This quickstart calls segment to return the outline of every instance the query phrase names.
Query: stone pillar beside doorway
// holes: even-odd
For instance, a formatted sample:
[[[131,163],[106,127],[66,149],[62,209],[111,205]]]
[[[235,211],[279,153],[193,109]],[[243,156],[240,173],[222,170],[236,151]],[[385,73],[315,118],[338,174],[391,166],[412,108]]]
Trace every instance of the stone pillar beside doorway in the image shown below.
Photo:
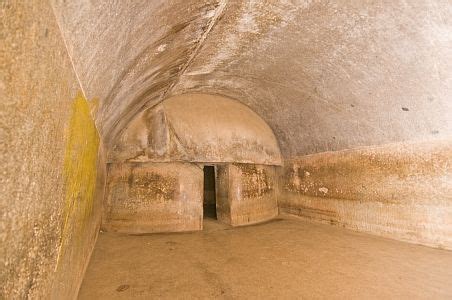
[[[226,165],[217,165],[216,197],[217,201],[217,217],[219,221],[234,226],[246,225],[270,220],[278,215],[277,199],[276,194],[277,190],[276,186],[277,182],[276,175],[276,171],[274,166],[270,166],[250,164],[230,164]]]

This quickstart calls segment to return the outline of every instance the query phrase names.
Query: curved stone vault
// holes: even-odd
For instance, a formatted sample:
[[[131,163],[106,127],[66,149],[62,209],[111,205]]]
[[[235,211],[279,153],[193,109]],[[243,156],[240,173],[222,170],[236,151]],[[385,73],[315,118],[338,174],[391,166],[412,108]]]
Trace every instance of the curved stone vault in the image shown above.
[[[144,107],[152,106],[170,96],[190,92],[218,94],[242,101],[262,117],[274,131],[285,157],[397,142],[446,138],[452,134],[451,68],[452,64],[452,8],[448,0],[426,1],[243,1],[239,0],[167,1],[104,1],[96,3],[89,1],[53,1],[53,6],[81,84],[88,98],[98,98],[100,102],[97,123],[107,143]]]
[[[186,94],[179,96],[175,96],[152,108],[143,111],[135,117],[115,141],[108,155],[107,162],[144,162],[151,161],[158,162],[179,161],[209,163],[249,163],[269,165],[282,165],[281,156],[278,143],[272,131],[262,119],[246,106],[237,101],[219,96],[198,94]]]
[[[279,214],[292,214],[306,221],[335,225],[376,235],[437,248],[452,249],[452,0],[114,0],[8,0],[0,2],[0,158],[0,265],[1,299],[75,299],[100,229],[130,233],[202,230],[205,172],[209,167],[216,185],[208,194],[216,196],[217,219],[235,227],[273,219]]]

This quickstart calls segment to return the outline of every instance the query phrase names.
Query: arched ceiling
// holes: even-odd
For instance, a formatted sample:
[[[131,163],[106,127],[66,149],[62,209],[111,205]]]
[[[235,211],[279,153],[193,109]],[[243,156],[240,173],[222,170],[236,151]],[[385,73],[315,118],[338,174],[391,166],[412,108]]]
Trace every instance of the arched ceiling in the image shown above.
[[[246,106],[235,100],[216,95],[196,94],[184,94],[168,98],[160,104],[139,113],[117,137],[108,154],[107,162],[153,162],[179,161],[209,163],[221,163],[225,162],[246,163],[269,165],[282,165],[281,155],[277,140],[269,126],[254,112]]]
[[[107,144],[145,107],[150,107],[173,95],[197,92],[225,95],[243,102],[263,118],[274,131],[285,157],[395,142],[452,138],[452,2],[448,0],[410,1],[397,0],[389,1],[340,0],[336,1],[281,0],[268,1],[218,0],[128,1],[52,0],[55,12],[81,84],[88,98],[98,98],[100,102],[97,124]]]

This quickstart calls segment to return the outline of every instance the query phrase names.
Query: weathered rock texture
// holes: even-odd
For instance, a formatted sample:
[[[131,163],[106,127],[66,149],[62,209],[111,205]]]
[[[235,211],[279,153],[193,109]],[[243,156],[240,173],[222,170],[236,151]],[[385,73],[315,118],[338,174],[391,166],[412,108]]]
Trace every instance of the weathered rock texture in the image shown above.
[[[121,163],[121,164],[108,164],[108,180],[106,192],[106,198],[102,226],[103,230],[131,233],[168,232],[198,230],[202,229],[203,209],[203,172],[201,168],[193,164],[175,163]]]
[[[208,162],[230,162],[281,165],[281,156],[277,140],[268,125],[255,113],[246,106],[235,100],[213,95],[195,94],[188,94],[170,98],[153,108],[144,111],[130,123],[114,144],[109,154],[109,162],[169,161]]]
[[[413,1],[322,1],[200,0],[140,1],[129,2],[108,0],[96,3],[88,0],[70,1],[52,0],[60,24],[76,69],[88,97],[98,97],[102,100],[97,121],[106,140],[110,141],[143,109],[174,95],[193,92],[218,94],[241,101],[262,117],[275,132],[285,158],[314,153],[411,140],[423,140],[433,137],[444,138],[452,136],[452,72],[452,6],[449,0]]]
[[[396,144],[335,152],[320,153],[288,161],[283,170],[279,203],[281,211],[301,216],[305,219],[342,226],[392,238],[438,247],[452,249],[452,143],[448,141],[432,143]]]
[[[266,221],[271,219],[278,215],[277,194],[277,180],[275,167],[250,164],[230,164],[217,166],[217,192],[216,196],[217,204],[217,218],[222,222],[233,226],[246,225]]]
[[[102,100],[97,121],[107,144],[111,147],[119,135],[138,114],[172,96],[188,93],[217,94],[239,100],[253,110],[271,127],[277,139],[284,159],[291,161],[310,154],[398,143],[451,139],[452,133],[452,28],[452,4],[446,0],[420,1],[268,1],[214,0],[192,1],[181,0],[125,3],[106,0],[94,6],[89,0],[71,1],[52,0],[56,14],[81,81],[89,97],[99,96]],[[393,223],[397,224],[401,215],[393,214]],[[381,172],[386,182],[391,182],[388,173]],[[426,214],[425,222],[436,216]],[[374,177],[361,176],[364,182]],[[395,230],[393,237],[401,237]]]
[[[214,95],[188,94],[170,98],[152,108],[145,110],[132,120],[114,143],[108,155],[109,162],[108,187],[106,192],[105,213],[102,226],[105,230],[135,233],[194,230],[202,228],[203,174],[199,167],[194,164],[176,164],[172,162],[213,163],[235,163],[228,167],[228,177],[221,179],[227,189],[232,189],[222,204],[221,220],[233,225],[243,225],[270,219],[277,214],[275,179],[273,169],[261,165],[281,165],[281,156],[278,143],[272,131],[264,121],[246,106],[237,101]],[[182,186],[191,186],[182,190],[178,192]],[[229,213],[226,217],[223,212],[227,210]]]
[[[164,1],[135,1],[131,3],[123,1],[103,1],[95,4],[88,0],[72,1],[52,0],[57,17],[67,42],[69,54],[73,57],[75,67],[88,97],[99,97],[102,101],[99,110],[98,122],[101,132],[108,144],[143,108],[151,106],[167,97],[168,92],[177,82],[180,74],[185,71],[221,12],[224,3],[209,0],[195,1],[178,0]]]
[[[79,0],[19,1],[1,1],[1,116],[1,244],[1,278],[3,294],[8,298],[47,298],[51,292],[60,297],[74,296],[95,237],[99,219],[95,180],[102,176],[103,165],[98,161],[99,145],[105,144],[105,153],[114,153],[113,161],[165,159],[204,162],[220,157],[225,161],[276,165],[277,153],[255,139],[268,136],[265,132],[272,130],[286,165],[281,201],[282,209],[314,219],[324,219],[361,230],[430,245],[450,247],[450,142],[452,137],[452,6],[449,0],[413,1],[210,0],[104,1]],[[217,137],[242,131],[250,143],[237,151],[234,147],[244,139],[229,139],[229,144],[214,139],[201,127],[187,124],[198,118],[210,122],[212,107],[197,102],[201,96],[186,98],[184,106],[176,106],[168,115],[165,109],[181,94],[210,94],[237,100],[249,108],[254,117],[223,123]],[[239,165],[227,167],[240,180],[250,178]],[[320,171],[308,179],[299,171],[304,165]],[[269,125],[248,132],[245,123]],[[315,186],[318,191],[298,189],[302,184]],[[121,144],[130,130],[131,144]],[[99,178],[97,189],[100,196],[103,180]],[[209,114],[197,117],[199,110]],[[99,132],[99,138],[91,114]]]
[[[0,33],[0,153],[1,157],[0,172],[0,276],[1,288],[0,299],[48,299],[51,294],[56,299],[67,299],[76,297],[100,224],[100,205],[103,191],[102,182],[103,173],[102,152],[98,156],[99,139],[90,111],[90,103],[83,97],[50,5],[45,1],[2,1],[0,5],[1,24]],[[96,176],[99,183],[96,187]]]

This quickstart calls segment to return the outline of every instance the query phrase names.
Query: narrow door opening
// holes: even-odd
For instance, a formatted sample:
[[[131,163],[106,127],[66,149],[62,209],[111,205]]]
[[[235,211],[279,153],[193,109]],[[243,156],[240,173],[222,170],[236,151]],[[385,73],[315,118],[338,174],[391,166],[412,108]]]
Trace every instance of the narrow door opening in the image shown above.
[[[217,219],[216,208],[216,204],[215,181],[215,170],[214,166],[204,166],[203,171],[204,169],[204,185],[203,208],[204,212],[202,217],[207,218]]]

